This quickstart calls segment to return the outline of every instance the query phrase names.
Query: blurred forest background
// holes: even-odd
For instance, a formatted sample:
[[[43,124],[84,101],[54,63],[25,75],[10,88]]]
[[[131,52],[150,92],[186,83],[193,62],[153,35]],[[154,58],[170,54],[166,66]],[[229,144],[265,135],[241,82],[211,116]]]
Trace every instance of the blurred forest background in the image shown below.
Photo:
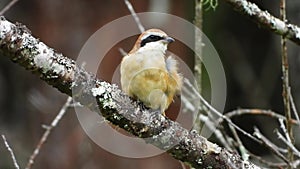
[[[219,6],[214,10],[210,9],[204,12],[203,31],[213,44],[220,55],[225,70],[227,82],[227,100],[224,113],[239,108],[255,108],[268,109],[278,112],[283,112],[280,45],[280,37],[259,27],[251,21],[232,10],[230,6],[219,0]],[[87,39],[102,26],[120,17],[131,14],[122,0],[91,0],[87,1],[77,0],[19,0],[4,16],[12,22],[19,22],[27,26],[32,32],[34,36],[39,38],[48,45],[72,59],[76,59],[81,48]],[[41,124],[49,124],[56,115],[65,101],[67,97],[41,80],[36,76],[31,74],[2,56],[0,60],[0,133],[5,135],[13,148],[18,161],[21,166],[25,166],[32,152],[44,131]],[[166,154],[144,159],[133,159],[116,156],[102,149],[87,137],[78,122],[75,112],[71,108],[58,126],[52,133],[36,160],[33,168],[54,169],[81,169],[108,168],[119,169],[123,168],[134,169],[138,168],[149,169],[155,168],[159,169],[166,168],[171,169],[180,168],[181,164]],[[131,2],[137,12],[145,12],[149,11],[169,13],[183,18],[193,23],[194,18],[194,1],[172,0],[132,0]],[[299,108],[300,92],[300,47],[290,42],[288,42],[288,52],[292,92],[297,107]],[[252,133],[252,126],[258,126],[265,135],[275,142],[276,138],[273,129],[278,126],[278,122],[270,118],[255,116],[242,116],[234,120],[240,127]],[[110,68],[117,66],[120,62],[122,57],[117,49],[121,47],[127,52],[133,46],[136,36],[123,41],[109,52],[109,65],[103,65],[104,74],[109,78],[114,71]],[[287,1],[287,18],[292,24],[300,25],[300,1]],[[279,13],[279,1],[254,0],[259,7],[278,17]],[[11,157],[0,140],[0,168],[13,168]],[[246,148],[259,155],[268,155],[264,148],[243,137]],[[185,53],[172,44],[170,49],[180,56],[193,55],[192,53]],[[4,7],[11,0],[0,0],[0,9]],[[182,58],[193,68],[193,57],[187,57],[191,59]]]

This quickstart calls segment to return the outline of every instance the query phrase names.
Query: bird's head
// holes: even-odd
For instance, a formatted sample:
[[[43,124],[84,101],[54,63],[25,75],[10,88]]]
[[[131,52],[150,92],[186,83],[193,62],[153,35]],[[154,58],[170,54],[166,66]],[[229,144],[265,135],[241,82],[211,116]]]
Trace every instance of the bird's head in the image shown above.
[[[174,39],[170,37],[164,32],[162,30],[156,29],[149,29],[142,33],[138,38],[133,48],[130,52],[131,53],[135,52],[140,49],[152,48],[155,49],[161,49],[165,51],[167,49],[167,45],[172,42],[174,42]]]

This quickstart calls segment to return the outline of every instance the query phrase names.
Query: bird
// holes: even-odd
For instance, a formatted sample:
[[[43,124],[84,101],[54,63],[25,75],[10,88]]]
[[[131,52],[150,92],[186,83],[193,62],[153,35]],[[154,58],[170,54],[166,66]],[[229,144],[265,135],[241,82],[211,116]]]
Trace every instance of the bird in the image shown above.
[[[120,67],[120,74],[121,88],[126,94],[135,99],[142,101],[145,106],[154,110],[158,111],[164,115],[166,110],[172,102],[174,97],[180,94],[182,83],[182,75],[178,71],[178,63],[172,56],[166,56],[167,46],[175,40],[169,36],[162,30],[153,28],[145,31],[140,34],[133,47],[127,55],[123,57]]]

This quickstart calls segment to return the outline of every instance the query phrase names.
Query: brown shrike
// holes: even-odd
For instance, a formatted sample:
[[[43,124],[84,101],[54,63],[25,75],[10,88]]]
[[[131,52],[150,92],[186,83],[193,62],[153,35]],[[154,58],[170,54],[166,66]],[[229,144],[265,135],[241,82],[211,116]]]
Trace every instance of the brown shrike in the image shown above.
[[[130,96],[139,100],[143,102],[145,106],[155,110],[159,110],[163,114],[173,100],[173,97],[179,93],[181,88],[182,83],[182,79],[181,75],[177,71],[177,61],[170,57],[166,56],[167,45],[175,40],[170,37],[164,32],[158,29],[149,29],[140,35],[131,51],[124,57],[121,63],[120,74],[121,72],[121,84],[123,91]]]

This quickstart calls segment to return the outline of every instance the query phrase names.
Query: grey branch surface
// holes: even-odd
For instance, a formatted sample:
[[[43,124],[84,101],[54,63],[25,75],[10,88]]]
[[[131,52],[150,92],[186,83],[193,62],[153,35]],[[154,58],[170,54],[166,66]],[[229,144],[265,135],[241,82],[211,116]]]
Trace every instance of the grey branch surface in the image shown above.
[[[126,95],[115,85],[96,79],[96,77],[75,64],[75,61],[70,59],[55,51],[31,35],[30,31],[24,26],[20,24],[14,24],[1,17],[0,20],[0,54],[9,58],[14,62],[22,66],[26,69],[40,76],[40,78],[60,91],[72,97],[83,105],[96,112],[100,110],[101,114],[110,122],[115,125],[138,137],[143,138],[148,143],[168,152],[171,156],[196,168],[219,168],[223,169],[240,168],[261,168],[248,161],[243,161],[239,155],[222,148],[215,144],[210,142],[205,138],[199,135],[194,131],[190,131],[180,126],[180,124],[169,119],[160,114],[147,109],[143,108],[142,104],[132,100]]]
[[[300,45],[300,29],[297,25],[291,24],[286,21],[282,21],[282,20],[272,15],[267,11],[264,11],[259,8],[255,3],[250,2],[246,0],[223,0],[232,6],[234,10],[246,16],[256,23],[262,27],[286,38],[292,41],[298,45]]]

